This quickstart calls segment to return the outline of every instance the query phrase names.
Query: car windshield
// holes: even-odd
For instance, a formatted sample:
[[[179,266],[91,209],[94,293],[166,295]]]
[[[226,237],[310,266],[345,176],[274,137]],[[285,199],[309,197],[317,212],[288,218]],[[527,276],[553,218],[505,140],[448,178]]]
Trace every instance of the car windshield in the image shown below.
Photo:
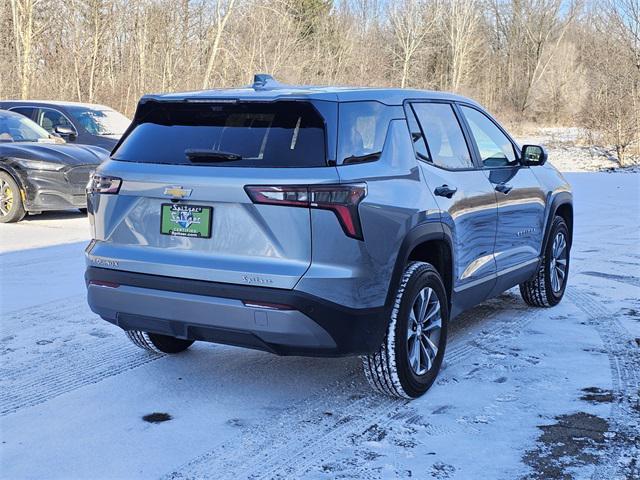
[[[95,135],[114,135],[121,136],[129,126],[130,120],[120,113],[114,110],[106,108],[100,108],[96,109],[77,106],[65,107],[78,123],[89,133]]]
[[[17,114],[7,114],[9,115],[0,114],[0,142],[48,142],[52,141],[48,132],[30,119]]]

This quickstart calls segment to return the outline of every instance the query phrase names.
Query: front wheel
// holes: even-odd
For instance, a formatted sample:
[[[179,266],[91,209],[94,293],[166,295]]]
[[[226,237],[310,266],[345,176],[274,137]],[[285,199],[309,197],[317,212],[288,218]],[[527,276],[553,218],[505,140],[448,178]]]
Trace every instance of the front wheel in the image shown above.
[[[17,222],[23,219],[26,213],[23,205],[19,187],[11,176],[4,172],[0,172],[0,223],[10,223]]]
[[[195,342],[192,340],[185,340],[165,335],[151,333],[135,330],[129,330],[125,332],[131,342],[140,348],[158,353],[176,354],[186,350]]]
[[[556,216],[552,224],[548,243],[537,271],[531,279],[519,285],[521,296],[528,305],[539,307],[549,307],[557,305],[563,297],[567,283],[569,271],[570,250],[569,243],[569,231],[565,221],[562,217]]]
[[[406,268],[397,292],[387,333],[384,342],[375,353],[362,357],[365,375],[372,388],[381,393],[404,398],[417,398],[426,392],[434,382],[440,369],[445,351],[449,315],[447,299],[444,286],[439,273],[432,265],[422,262],[412,262]]]

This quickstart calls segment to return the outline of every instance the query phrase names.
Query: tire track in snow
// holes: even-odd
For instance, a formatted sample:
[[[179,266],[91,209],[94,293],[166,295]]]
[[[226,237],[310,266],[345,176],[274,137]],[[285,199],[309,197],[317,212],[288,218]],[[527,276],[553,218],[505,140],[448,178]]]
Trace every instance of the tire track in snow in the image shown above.
[[[84,296],[80,295],[13,312],[3,319],[0,379],[0,417],[15,412],[21,409],[39,404],[63,394],[103,380],[159,359],[164,355],[145,352],[130,344],[121,336],[105,333],[100,329],[107,326],[84,305]]]
[[[609,359],[612,382],[612,388],[616,398],[612,403],[609,419],[610,429],[619,436],[639,440],[638,429],[640,429],[640,411],[636,410],[639,401],[640,391],[640,352],[634,343],[632,336],[618,320],[615,315],[606,308],[603,303],[583,290],[575,288],[568,288],[566,294],[573,303],[588,316],[588,322],[598,333],[603,343]],[[621,460],[628,447],[620,440],[610,443],[607,454],[601,458],[606,458],[606,463],[602,463],[597,466],[592,475],[591,479],[616,478],[624,478],[628,472],[623,472],[624,464]],[[640,466],[635,465],[636,475]],[[632,473],[628,478],[634,478]]]
[[[267,479],[278,478],[303,478],[305,473],[354,439],[362,436],[374,425],[382,425],[401,420],[409,414],[404,409],[411,401],[374,394],[366,384],[360,367],[349,371],[340,379],[312,395],[286,409],[267,423],[244,426],[234,438],[195,458],[165,475],[162,479],[195,479],[209,476],[214,472],[232,472],[235,478]],[[510,292],[460,315],[451,323],[451,338],[445,358],[448,365],[458,364],[482,349],[484,344],[492,344],[499,340],[518,335],[539,313],[538,309],[527,308],[519,297]],[[490,318],[491,325],[484,323]],[[233,452],[242,452],[241,457]]]

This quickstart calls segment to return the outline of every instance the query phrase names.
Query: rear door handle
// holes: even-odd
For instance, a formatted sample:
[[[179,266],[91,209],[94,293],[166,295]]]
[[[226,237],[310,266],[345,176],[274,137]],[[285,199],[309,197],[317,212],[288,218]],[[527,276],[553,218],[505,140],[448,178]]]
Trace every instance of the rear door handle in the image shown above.
[[[513,187],[510,185],[501,183],[496,185],[495,190],[502,193],[506,195],[507,194],[511,191]]]
[[[457,188],[455,187],[450,187],[446,184],[435,188],[434,193],[436,196],[440,196],[448,198],[452,198],[453,195],[457,192]]]

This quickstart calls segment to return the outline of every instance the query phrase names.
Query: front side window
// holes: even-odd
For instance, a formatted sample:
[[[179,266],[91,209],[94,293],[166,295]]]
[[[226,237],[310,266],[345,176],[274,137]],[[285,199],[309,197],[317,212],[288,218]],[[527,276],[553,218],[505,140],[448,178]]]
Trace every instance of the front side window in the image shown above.
[[[339,104],[339,120],[338,157],[342,164],[349,164],[360,163],[378,160],[381,155],[390,121],[394,116],[395,110],[391,107],[375,101],[363,101],[361,102],[347,102]]]
[[[461,108],[468,123],[477,146],[480,153],[481,160],[484,167],[489,167],[512,166],[517,164],[517,160],[513,146],[506,135],[485,115],[479,111],[473,108],[462,106]]]
[[[54,109],[42,108],[40,111],[38,122],[42,127],[50,133],[54,133],[57,127],[63,127],[70,128],[74,130],[76,129],[67,118],[67,117],[60,112]]]
[[[465,169],[474,167],[469,150],[459,123],[451,105],[446,103],[414,103],[412,106],[423,131],[432,162],[437,166],[448,169]]]
[[[224,103],[171,103],[149,102],[140,109],[135,127],[124,139],[112,156],[116,160],[151,163],[221,166],[288,167],[307,167],[326,166],[324,119],[309,102],[281,101],[260,103],[254,102]]]

